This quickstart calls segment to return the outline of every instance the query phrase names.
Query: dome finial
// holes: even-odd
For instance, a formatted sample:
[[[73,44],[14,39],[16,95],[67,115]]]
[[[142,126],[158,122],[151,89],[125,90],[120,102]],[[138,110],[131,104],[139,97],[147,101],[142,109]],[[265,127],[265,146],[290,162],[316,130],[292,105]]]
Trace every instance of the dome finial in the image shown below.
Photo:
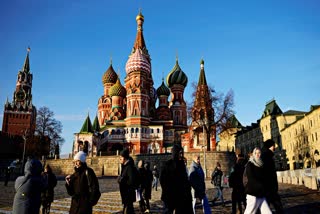
[[[27,51],[29,53],[31,49],[30,46],[28,46]]]
[[[176,50],[176,62],[178,62],[178,50]]]
[[[112,53],[110,56],[110,65],[112,65]]]

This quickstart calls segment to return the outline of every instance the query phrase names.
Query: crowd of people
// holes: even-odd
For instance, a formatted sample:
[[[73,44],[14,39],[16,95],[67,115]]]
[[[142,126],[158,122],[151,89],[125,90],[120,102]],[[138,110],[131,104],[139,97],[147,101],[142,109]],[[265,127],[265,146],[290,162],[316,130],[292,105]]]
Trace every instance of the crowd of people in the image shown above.
[[[150,202],[153,191],[158,191],[159,181],[161,188],[161,199],[163,203],[163,214],[195,214],[197,201],[201,202],[203,214],[211,214],[205,181],[206,177],[200,162],[200,157],[196,152],[193,156],[189,169],[181,145],[175,144],[172,148],[172,158],[162,163],[160,171],[155,164],[151,170],[150,163],[139,159],[137,167],[127,148],[121,151],[119,160],[121,165],[121,171],[117,180],[123,206],[123,214],[134,214],[134,202],[139,202],[139,213],[150,213]],[[259,213],[264,214],[272,213],[270,206],[272,205],[276,213],[284,213],[280,197],[278,193],[278,186],[275,165],[273,158],[273,153],[275,149],[275,143],[271,140],[264,141],[263,148],[255,148],[248,160],[241,154],[237,154],[237,160],[229,176],[229,185],[232,189],[232,213],[249,214]],[[13,204],[13,214],[33,214],[37,213],[48,214],[54,198],[54,189],[57,184],[57,179],[48,163],[43,167],[38,159],[30,157],[25,164],[24,175],[17,178],[15,182],[15,188],[16,192]],[[65,187],[67,192],[71,197],[70,214],[91,214],[101,195],[98,180],[94,170],[86,165],[86,152],[80,151],[74,157],[74,173],[65,177]],[[223,172],[218,161],[211,175],[211,182],[214,186],[216,191],[212,203],[219,199],[222,206],[225,206],[223,195]]]

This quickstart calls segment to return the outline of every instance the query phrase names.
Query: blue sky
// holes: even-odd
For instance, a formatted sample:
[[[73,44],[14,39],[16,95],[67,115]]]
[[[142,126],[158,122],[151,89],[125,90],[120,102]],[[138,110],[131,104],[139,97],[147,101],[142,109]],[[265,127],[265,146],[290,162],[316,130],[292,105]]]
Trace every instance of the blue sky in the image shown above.
[[[30,64],[33,75],[33,103],[37,108],[46,106],[55,113],[55,118],[61,121],[63,126],[63,136],[66,141],[62,148],[62,154],[71,152],[74,133],[79,131],[89,111],[92,121],[97,111],[97,101],[103,93],[102,76],[110,64],[111,56],[114,69],[120,72],[122,85],[125,74],[125,64],[132,49],[136,34],[136,23],[135,19],[140,7],[145,18],[144,33],[146,44],[152,59],[152,70],[156,89],[160,86],[162,77],[167,75],[174,66],[177,54],[180,66],[190,79],[185,92],[185,99],[190,103],[192,90],[191,83],[198,81],[201,57],[205,62],[205,70],[208,83],[218,91],[225,93],[230,89],[234,91],[235,108],[236,116],[243,125],[248,125],[260,118],[267,102],[274,98],[283,111],[291,109],[308,112],[310,105],[320,104],[320,2],[316,0],[249,0],[219,1],[215,0],[181,1],[164,0],[160,1],[144,0],[137,1],[127,0],[86,1],[82,0],[31,0],[27,1],[5,0],[0,3],[0,86],[0,127],[2,127],[3,111],[7,96],[11,102],[18,72],[22,67],[26,54],[27,46],[31,47]]]

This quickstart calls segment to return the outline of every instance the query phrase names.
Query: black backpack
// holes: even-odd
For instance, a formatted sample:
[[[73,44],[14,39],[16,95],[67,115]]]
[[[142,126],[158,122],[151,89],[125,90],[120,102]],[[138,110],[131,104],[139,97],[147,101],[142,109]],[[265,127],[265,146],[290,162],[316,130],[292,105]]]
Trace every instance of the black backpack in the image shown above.
[[[86,176],[88,181],[89,191],[89,195],[90,201],[92,206],[95,206],[98,202],[100,198],[101,194],[100,190],[99,189],[99,184],[98,180],[96,176],[89,176],[88,173],[88,169],[86,169]],[[95,188],[93,190],[93,183]]]

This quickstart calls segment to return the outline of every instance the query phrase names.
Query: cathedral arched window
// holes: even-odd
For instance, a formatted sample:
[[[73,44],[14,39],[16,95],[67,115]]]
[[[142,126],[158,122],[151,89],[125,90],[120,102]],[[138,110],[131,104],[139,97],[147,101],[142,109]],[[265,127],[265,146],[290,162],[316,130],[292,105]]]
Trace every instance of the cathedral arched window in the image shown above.
[[[139,133],[139,128],[137,128],[135,129],[136,133]]]
[[[134,133],[134,128],[131,128],[131,133]]]

